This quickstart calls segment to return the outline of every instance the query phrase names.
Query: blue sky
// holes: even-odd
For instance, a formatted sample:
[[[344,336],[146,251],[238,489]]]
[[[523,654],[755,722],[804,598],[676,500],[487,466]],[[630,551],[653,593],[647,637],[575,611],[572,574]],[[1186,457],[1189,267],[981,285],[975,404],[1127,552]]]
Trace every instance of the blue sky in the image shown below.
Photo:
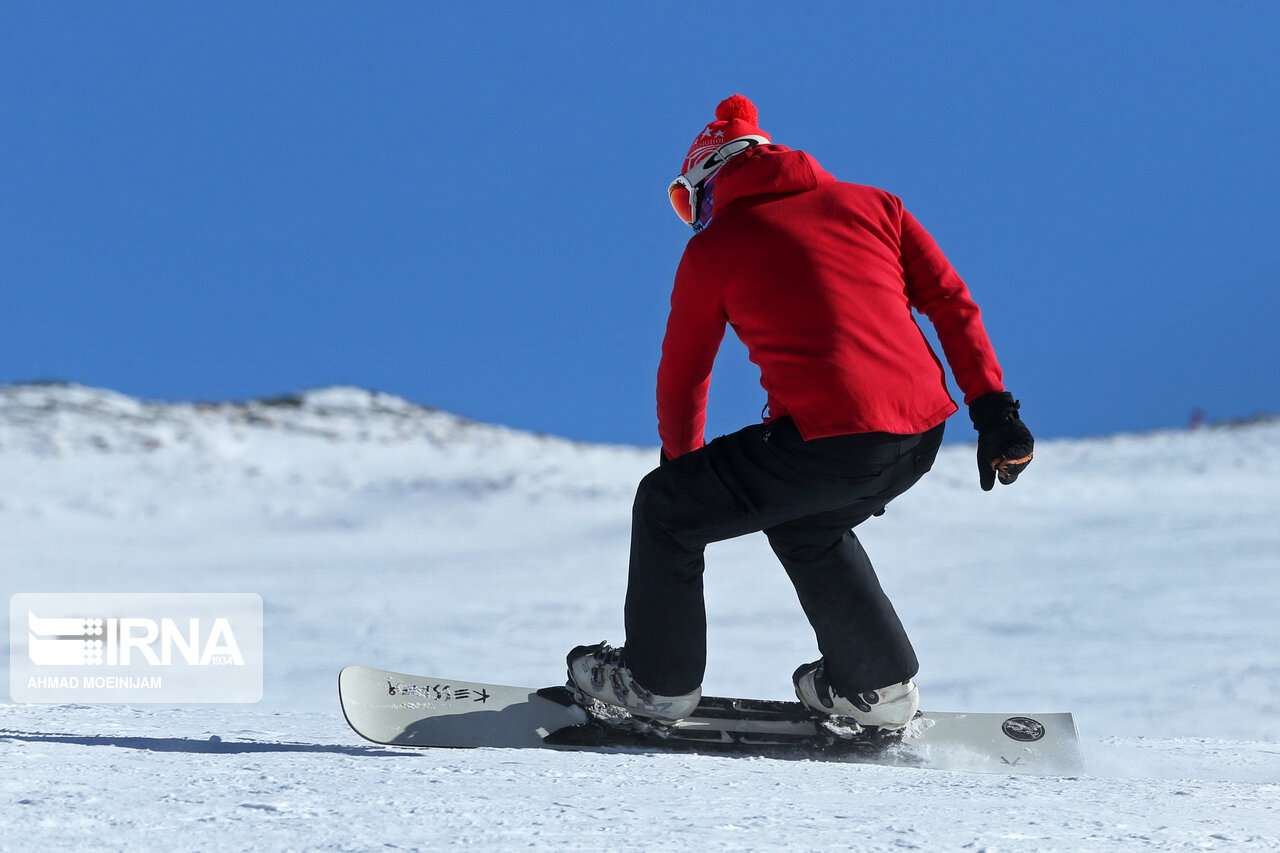
[[[672,275],[689,232],[670,212],[664,190],[719,100],[737,91],[753,99],[776,142],[809,151],[839,178],[893,191],[934,235],[976,295],[1023,416],[1042,438],[1184,425],[1195,406],[1217,419],[1278,411],[1280,235],[1280,3],[1204,2],[754,3],[0,3],[0,382],[61,378],[157,399],[240,399],[333,384],[364,385],[480,419],[584,439],[657,445],[653,385]],[[740,345],[727,340],[713,378],[708,438],[757,420],[765,397]],[[951,436],[972,438],[963,418]]]

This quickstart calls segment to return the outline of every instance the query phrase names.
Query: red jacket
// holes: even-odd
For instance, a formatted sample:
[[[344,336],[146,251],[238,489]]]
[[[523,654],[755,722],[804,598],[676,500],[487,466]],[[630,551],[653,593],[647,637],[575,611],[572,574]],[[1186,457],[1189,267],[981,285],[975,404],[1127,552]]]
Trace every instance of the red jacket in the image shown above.
[[[860,432],[918,433],[939,424],[958,409],[946,389],[944,369],[912,317],[911,308],[930,318],[966,401],[1003,389],[1002,373],[969,291],[934,241],[894,195],[874,188],[837,181],[807,153],[773,145],[757,147],[731,160],[715,178],[712,222],[689,241],[676,275],[657,383],[659,430],[665,452],[672,458],[702,447],[709,376],[727,323],[732,326],[761,372],[761,383],[768,394],[768,420],[791,415],[805,439]]]

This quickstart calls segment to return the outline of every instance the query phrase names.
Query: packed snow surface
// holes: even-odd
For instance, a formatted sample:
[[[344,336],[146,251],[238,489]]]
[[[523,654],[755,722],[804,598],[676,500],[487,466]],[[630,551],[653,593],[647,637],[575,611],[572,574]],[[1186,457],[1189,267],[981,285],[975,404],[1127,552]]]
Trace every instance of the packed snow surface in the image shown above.
[[[0,850],[520,849],[525,850],[1280,850],[1280,422],[1038,444],[1036,462],[1015,486],[980,492],[970,444],[947,444],[931,475],[859,531],[918,648],[923,705],[938,710],[1076,713],[1089,774],[1071,778],[1010,776],[817,762],[643,753],[567,753],[544,750],[396,750],[363,742],[346,727],[336,701],[336,672],[352,662],[450,678],[533,686],[560,682],[566,649],[605,638],[619,642],[633,486],[657,459],[656,449],[585,445],[462,420],[385,395],[341,387],[253,403],[158,404],[79,386],[0,386],[0,572],[5,594],[49,592],[255,592],[264,598],[267,659],[263,701],[256,705],[0,705]],[[808,626],[764,540],[756,535],[708,549],[709,693],[789,699],[792,668],[817,656]]]

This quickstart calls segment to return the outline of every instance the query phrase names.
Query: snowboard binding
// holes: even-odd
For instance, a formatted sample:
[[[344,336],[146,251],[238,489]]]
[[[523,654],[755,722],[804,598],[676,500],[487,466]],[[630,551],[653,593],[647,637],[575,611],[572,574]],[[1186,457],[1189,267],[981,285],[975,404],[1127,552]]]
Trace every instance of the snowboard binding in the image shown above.
[[[852,718],[843,716],[814,714],[812,718],[819,728],[833,736],[838,741],[857,742],[887,746],[903,740],[906,729],[888,729],[862,725]]]
[[[664,740],[673,733],[675,723],[637,715],[621,707],[609,704],[585,693],[569,680],[564,688],[572,702],[582,708],[593,722],[615,730],[632,733],[646,737],[656,737]]]

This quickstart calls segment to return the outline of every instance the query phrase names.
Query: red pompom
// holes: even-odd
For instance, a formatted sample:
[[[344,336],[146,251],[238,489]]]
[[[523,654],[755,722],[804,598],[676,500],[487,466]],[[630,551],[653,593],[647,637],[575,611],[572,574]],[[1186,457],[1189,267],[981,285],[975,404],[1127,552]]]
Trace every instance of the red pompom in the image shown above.
[[[758,125],[758,110],[750,100],[739,94],[734,94],[720,103],[716,110],[716,120],[727,121],[734,118],[740,119],[752,125]]]

